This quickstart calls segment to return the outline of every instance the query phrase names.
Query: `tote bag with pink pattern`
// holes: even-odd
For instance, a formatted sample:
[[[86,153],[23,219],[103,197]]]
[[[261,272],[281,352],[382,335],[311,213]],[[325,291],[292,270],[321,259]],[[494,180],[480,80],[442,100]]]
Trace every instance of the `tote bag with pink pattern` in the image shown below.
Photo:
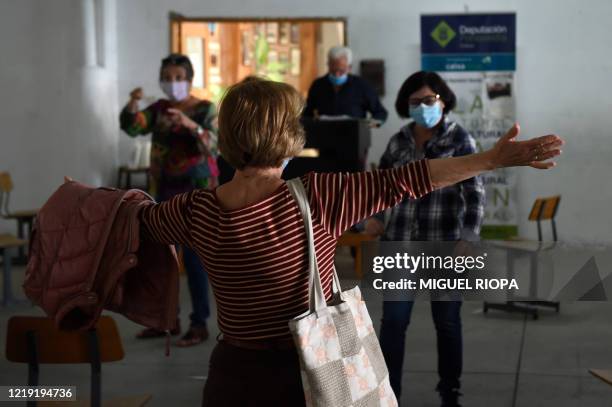
[[[306,192],[299,178],[288,181],[288,187],[298,204],[304,220],[308,242],[309,270],[309,310],[293,319],[288,323],[295,342],[300,361],[301,375],[307,407],[390,407],[399,405],[390,385],[388,372],[372,322],[363,300],[358,286],[346,291],[341,291],[339,279],[335,270],[333,276],[333,298],[329,305],[326,303],[320,279],[314,247],[312,221]]]

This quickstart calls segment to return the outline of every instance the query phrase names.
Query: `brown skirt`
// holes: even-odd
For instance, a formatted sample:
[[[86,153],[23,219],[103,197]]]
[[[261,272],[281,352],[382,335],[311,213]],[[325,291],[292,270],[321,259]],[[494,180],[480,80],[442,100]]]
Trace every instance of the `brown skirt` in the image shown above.
[[[214,349],[210,359],[208,376],[204,389],[202,407],[263,407],[296,407],[305,406],[304,396],[301,382],[298,356],[295,349],[273,350],[263,350],[247,349],[235,346],[221,340]]]

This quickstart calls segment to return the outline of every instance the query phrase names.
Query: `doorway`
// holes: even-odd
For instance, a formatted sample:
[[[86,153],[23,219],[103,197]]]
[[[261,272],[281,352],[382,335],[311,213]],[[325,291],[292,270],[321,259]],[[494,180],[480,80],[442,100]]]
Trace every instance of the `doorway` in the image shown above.
[[[327,51],[333,46],[346,44],[346,20],[341,18],[286,18],[238,19],[216,18],[188,18],[180,16],[171,16],[171,51],[187,55],[193,64],[194,72],[192,91],[195,96],[217,102],[228,87],[250,75],[256,75],[291,84],[305,97],[312,82],[327,71]]]

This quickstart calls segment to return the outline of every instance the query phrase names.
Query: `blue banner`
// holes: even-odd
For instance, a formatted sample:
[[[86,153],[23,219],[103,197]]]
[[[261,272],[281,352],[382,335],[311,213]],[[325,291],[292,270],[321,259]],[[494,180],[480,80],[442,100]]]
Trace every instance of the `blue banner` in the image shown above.
[[[421,41],[422,69],[430,71],[514,71],[516,67],[515,51],[516,47],[516,14],[504,14],[426,15],[421,16]]]

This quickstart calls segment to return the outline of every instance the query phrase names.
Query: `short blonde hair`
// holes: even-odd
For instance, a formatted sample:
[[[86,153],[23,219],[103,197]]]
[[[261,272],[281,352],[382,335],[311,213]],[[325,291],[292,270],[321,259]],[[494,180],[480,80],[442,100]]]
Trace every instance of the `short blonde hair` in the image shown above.
[[[304,131],[299,119],[304,106],[303,99],[292,86],[255,77],[249,77],[228,89],[221,102],[218,116],[219,136],[219,147],[221,154],[232,167],[239,170],[249,167],[279,167],[285,158],[296,156],[301,152],[305,142]]]

